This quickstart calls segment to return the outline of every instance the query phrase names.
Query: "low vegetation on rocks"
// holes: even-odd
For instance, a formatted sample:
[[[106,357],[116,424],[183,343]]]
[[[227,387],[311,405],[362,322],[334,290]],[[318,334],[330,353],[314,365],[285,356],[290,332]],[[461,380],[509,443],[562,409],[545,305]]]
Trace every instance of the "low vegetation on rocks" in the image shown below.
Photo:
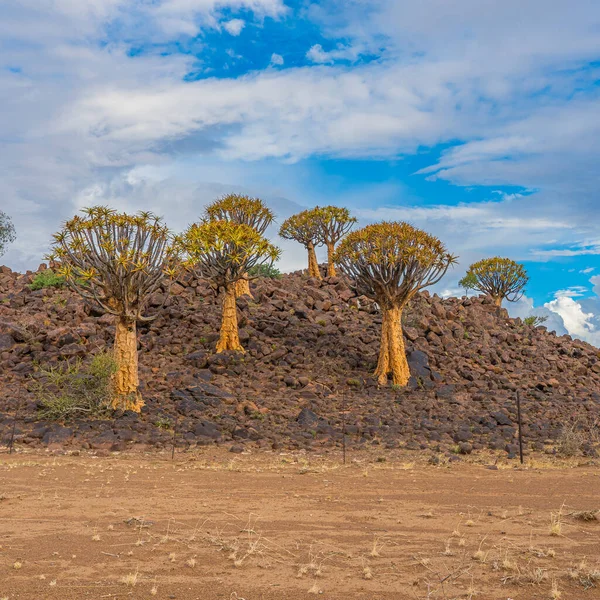
[[[113,377],[117,371],[118,367],[111,353],[99,352],[86,364],[79,357],[73,361],[63,361],[56,365],[46,368],[40,367],[30,388],[37,399],[41,418],[56,421],[68,421],[78,418],[93,418],[108,416],[113,398]]]

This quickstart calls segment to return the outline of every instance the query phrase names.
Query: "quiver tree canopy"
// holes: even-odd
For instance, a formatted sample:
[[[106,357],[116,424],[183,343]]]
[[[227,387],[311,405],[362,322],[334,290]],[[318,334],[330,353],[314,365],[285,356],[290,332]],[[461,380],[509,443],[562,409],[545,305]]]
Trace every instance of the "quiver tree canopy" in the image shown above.
[[[159,217],[147,212],[130,215],[104,207],[97,206],[83,210],[84,216],[76,216],[65,223],[62,230],[54,235],[53,252],[49,258],[60,262],[58,272],[77,293],[95,303],[104,311],[116,316],[116,329],[114,350],[118,369],[114,379],[114,394],[113,407],[139,411],[143,405],[139,387],[136,326],[137,321],[152,321],[158,314],[147,314],[147,306],[149,298],[165,280],[174,277],[176,252],[172,244],[172,236]]]
[[[244,224],[256,230],[259,234],[263,235],[274,220],[274,214],[264,203],[261,199],[237,194],[228,194],[208,205],[205,210],[205,220],[218,221],[229,221],[236,224]],[[249,285],[249,275],[245,272],[236,284],[236,296],[251,295]]]
[[[220,221],[207,221],[191,225],[182,236],[180,242],[183,250],[187,255],[185,263],[189,268],[194,269],[201,278],[208,280],[223,297],[223,310],[220,336],[216,349],[218,353],[228,350],[244,352],[239,340],[238,330],[235,285],[251,268],[263,265],[271,265],[279,258],[280,250],[274,246],[255,229],[245,224],[238,224],[232,221],[218,220]]]
[[[384,222],[371,225],[351,233],[341,242],[334,257],[341,271],[353,279],[357,293],[375,300],[382,310],[382,330],[380,354],[375,374],[381,384],[385,384],[391,372],[393,384],[406,385],[410,376],[403,339],[401,319],[403,309],[417,292],[440,281],[450,266],[456,262],[456,257],[448,253],[443,243],[437,238],[404,222]]]
[[[283,223],[279,231],[280,237],[290,240],[294,240],[301,244],[307,249],[308,255],[308,273],[310,277],[314,277],[318,279],[322,278],[319,270],[318,263],[315,251],[315,246],[319,243],[317,239],[317,232],[318,226],[313,210],[305,210],[288,218]]]
[[[0,210],[0,257],[4,254],[6,245],[15,241],[16,237],[16,232],[13,224],[11,219],[7,214]]]
[[[336,244],[348,233],[357,221],[356,218],[352,217],[348,209],[334,206],[319,207],[317,206],[310,212],[315,221],[317,238],[320,244],[324,244],[327,248],[328,268],[328,276],[336,276],[335,268],[334,253]]]
[[[465,276],[458,284],[467,289],[472,289],[491,296],[499,308],[504,298],[513,303],[517,301],[523,296],[526,285],[529,279],[524,266],[508,258],[494,257],[476,262],[470,266]]]

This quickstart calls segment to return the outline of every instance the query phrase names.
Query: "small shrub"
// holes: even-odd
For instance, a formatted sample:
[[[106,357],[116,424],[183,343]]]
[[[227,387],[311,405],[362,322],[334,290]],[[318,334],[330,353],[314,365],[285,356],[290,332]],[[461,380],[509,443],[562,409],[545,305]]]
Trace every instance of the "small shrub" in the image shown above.
[[[546,322],[548,318],[547,316],[542,316],[532,315],[525,318],[524,319],[524,324],[527,326],[536,327]]]
[[[254,277],[260,277],[274,279],[281,279],[282,275],[279,269],[273,265],[269,264],[261,264],[253,267],[248,271],[249,276]]]
[[[66,284],[65,278],[57,274],[52,269],[47,269],[36,274],[29,287],[33,291],[48,288],[60,288],[65,286]]]
[[[164,417],[159,417],[154,423],[154,425],[160,429],[168,430],[172,429],[172,424],[171,420],[167,417],[162,416]]]
[[[95,356],[89,364],[85,364],[80,360],[40,370],[40,379],[35,381],[33,388],[40,404],[40,412],[43,417],[53,420],[65,421],[78,416],[92,416],[97,417],[109,412],[113,389],[112,379],[117,370],[117,364],[110,353],[100,353]]]
[[[567,457],[572,457],[577,455],[580,453],[585,442],[585,434],[580,430],[579,423],[573,423],[563,427],[557,440],[557,452],[560,456]]]

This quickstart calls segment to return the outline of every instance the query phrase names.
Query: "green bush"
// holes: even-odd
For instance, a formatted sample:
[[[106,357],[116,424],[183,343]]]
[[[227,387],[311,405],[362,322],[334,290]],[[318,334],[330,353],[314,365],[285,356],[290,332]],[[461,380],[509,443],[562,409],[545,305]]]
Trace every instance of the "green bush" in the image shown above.
[[[275,279],[281,279],[282,275],[280,271],[274,265],[266,264],[262,264],[252,267],[248,272],[249,276],[254,277],[261,277]]]
[[[533,315],[525,318],[524,319],[524,324],[527,326],[537,327],[547,321],[548,317],[546,316],[541,316]]]
[[[167,430],[172,430],[173,425],[171,420],[169,417],[163,416],[159,416],[154,423],[155,426],[160,429]]]
[[[50,269],[45,270],[37,273],[29,287],[32,291],[48,288],[59,288],[66,285],[65,279]]]
[[[40,369],[38,376],[33,386],[33,390],[40,405],[40,416],[51,420],[66,421],[72,418],[81,417],[97,417],[106,415],[110,412],[113,387],[112,379],[117,370],[117,365],[111,353],[104,352],[94,356],[90,363],[85,364],[79,359],[73,363],[66,363],[46,369]]]

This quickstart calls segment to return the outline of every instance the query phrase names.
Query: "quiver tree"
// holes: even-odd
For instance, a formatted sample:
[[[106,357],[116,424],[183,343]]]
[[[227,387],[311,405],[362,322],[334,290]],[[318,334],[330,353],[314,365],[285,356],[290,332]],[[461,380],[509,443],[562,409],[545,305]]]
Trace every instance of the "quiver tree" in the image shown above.
[[[187,255],[185,263],[188,267],[197,271],[198,276],[209,281],[222,297],[222,319],[220,335],[216,348],[217,353],[230,350],[244,352],[239,340],[236,300],[236,284],[248,270],[261,265],[271,265],[279,258],[280,250],[274,246],[255,229],[247,225],[222,220],[220,221],[207,221],[191,225],[180,239],[182,249]]]
[[[16,238],[16,234],[14,226],[10,217],[0,210],[0,257],[4,254],[6,245],[13,242]]]
[[[315,246],[319,243],[317,240],[317,223],[313,211],[309,210],[305,210],[291,217],[284,221],[279,231],[279,235],[285,239],[297,241],[305,247],[308,253],[308,273],[310,277],[314,277],[318,279],[322,279],[319,268],[315,250]]]
[[[523,296],[528,279],[524,266],[508,258],[494,257],[476,262],[470,266],[464,278],[460,280],[459,284],[466,289],[472,289],[492,297],[496,306],[500,307],[504,299],[513,302],[518,301]]]
[[[315,221],[317,238],[320,243],[325,245],[327,249],[327,276],[336,276],[334,257],[335,246],[350,230],[357,221],[356,218],[352,217],[348,209],[333,206],[317,207],[313,208],[310,212]]]
[[[244,224],[257,231],[260,235],[264,235],[267,229],[274,220],[274,213],[258,198],[252,198],[248,196],[235,194],[228,194],[207,206],[205,210],[205,220],[224,221],[229,221],[236,224]],[[238,297],[244,295],[251,296],[248,273],[244,273],[236,284],[236,293]]]
[[[61,231],[54,235],[53,252],[49,259],[59,261],[58,273],[64,277],[71,288],[85,298],[94,302],[104,311],[115,316],[116,326],[114,345],[114,357],[117,364],[117,370],[114,377],[112,408],[139,412],[144,405],[139,388],[136,322],[147,322],[156,318],[158,314],[147,314],[148,300],[164,281],[175,276],[174,262],[176,257],[170,232],[162,223],[161,219],[145,211],[132,216],[104,207],[93,207],[84,210],[84,217],[76,216],[66,222]]]
[[[442,242],[435,237],[404,222],[385,222],[371,225],[351,233],[342,241],[335,254],[335,261],[343,272],[353,279],[357,292],[374,300],[379,304],[382,314],[381,344],[378,363],[375,373],[380,384],[386,384],[390,372],[394,384],[406,386],[410,375],[405,349],[401,321],[403,309],[417,292],[440,281],[450,266],[456,262],[456,258],[448,253]]]

